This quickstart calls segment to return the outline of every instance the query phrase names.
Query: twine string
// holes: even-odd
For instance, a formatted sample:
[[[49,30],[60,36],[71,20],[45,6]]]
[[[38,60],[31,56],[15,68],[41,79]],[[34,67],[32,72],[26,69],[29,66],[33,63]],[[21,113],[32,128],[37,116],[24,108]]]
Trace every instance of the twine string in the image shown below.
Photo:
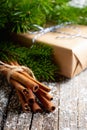
[[[35,34],[36,33],[35,37],[32,39],[32,43],[35,43],[36,39],[49,32],[55,32],[56,30],[57,29],[62,28],[66,25],[70,25],[72,23],[70,22],[64,22],[66,23],[62,23],[59,25],[53,26],[46,28],[41,28],[40,26],[36,25],[36,27],[40,30],[38,31],[32,32],[32,34]]]
[[[81,36],[81,34],[82,33],[81,30],[77,27],[76,26],[70,26],[70,25],[65,26],[64,28],[67,28],[70,29],[71,32],[68,32],[68,31],[59,31],[59,30],[56,30],[57,33],[64,34],[62,36],[58,36],[56,38],[71,38],[72,39],[72,38],[80,37]],[[74,32],[73,31],[74,31]],[[73,33],[72,33],[73,32]]]
[[[23,66],[10,65],[5,63],[1,61],[0,62],[0,70],[1,72],[8,68],[9,69],[11,70],[9,71],[7,71],[7,79],[9,83],[10,81],[11,75],[15,72],[21,72],[25,71],[26,72],[35,79],[35,77],[33,71],[29,68],[25,66],[21,65]]]
[[[75,23],[71,22],[64,22],[66,23],[62,23],[58,25],[49,27],[47,28],[43,28],[39,26],[34,24],[35,27],[38,28],[38,31],[31,32],[32,34],[36,34],[32,40],[32,43],[35,43],[36,42],[36,38],[37,39],[43,35],[49,32],[54,32],[64,34],[62,36],[58,36],[55,38],[72,38],[70,39],[74,38],[81,37],[85,39],[87,39],[87,36],[83,36],[81,31],[82,30],[78,28],[80,27],[73,26],[69,26]],[[62,28],[68,28],[73,30],[75,32],[73,33],[69,32],[71,33],[63,31],[60,31],[58,30]],[[31,48],[33,46],[32,44]]]

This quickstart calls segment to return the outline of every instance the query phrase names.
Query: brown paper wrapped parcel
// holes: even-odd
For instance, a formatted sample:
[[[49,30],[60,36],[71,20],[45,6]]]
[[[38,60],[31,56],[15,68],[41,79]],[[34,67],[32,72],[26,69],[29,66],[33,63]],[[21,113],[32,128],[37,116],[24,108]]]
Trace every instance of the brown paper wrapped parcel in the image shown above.
[[[41,36],[36,39],[36,42],[40,42],[51,45],[53,47],[54,51],[54,57],[56,61],[56,62],[60,68],[59,74],[63,75],[70,78],[73,77],[78,74],[87,67],[87,26],[85,26],[79,25],[78,28],[80,29],[76,30],[72,28],[71,29],[67,28],[62,28],[57,31],[72,33],[70,34],[76,34],[74,33],[78,34],[80,30],[81,32],[81,36],[73,37],[75,38],[69,37],[71,38],[66,38],[63,34],[56,32],[50,32],[45,34]],[[21,42],[19,43],[23,44],[27,46],[30,46],[32,43],[33,45],[32,40],[35,36],[35,34],[23,33],[25,34],[15,34],[15,38],[14,38],[15,40]],[[59,38],[62,36],[63,36],[63,38]]]

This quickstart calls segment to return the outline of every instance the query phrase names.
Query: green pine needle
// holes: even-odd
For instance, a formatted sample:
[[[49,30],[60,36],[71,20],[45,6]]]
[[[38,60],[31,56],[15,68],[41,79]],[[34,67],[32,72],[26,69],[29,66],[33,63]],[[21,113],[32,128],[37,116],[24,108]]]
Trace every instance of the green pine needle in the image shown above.
[[[53,55],[53,50],[50,46],[40,43],[38,43],[34,44],[32,48],[20,47],[22,46],[11,44],[13,43],[7,43],[5,42],[0,44],[0,50],[3,50],[1,51],[0,52],[0,60],[5,61],[3,62],[7,61],[8,62],[10,60],[16,60],[22,65],[28,66],[34,73],[36,77],[39,81],[54,81],[56,80],[56,76],[58,71],[58,67],[55,63]]]

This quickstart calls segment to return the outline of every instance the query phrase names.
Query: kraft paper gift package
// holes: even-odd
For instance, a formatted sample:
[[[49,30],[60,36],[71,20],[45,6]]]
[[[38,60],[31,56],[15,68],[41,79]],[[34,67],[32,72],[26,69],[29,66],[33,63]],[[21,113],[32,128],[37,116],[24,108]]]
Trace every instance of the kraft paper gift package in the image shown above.
[[[12,35],[13,39],[16,41],[17,41],[26,46],[30,46],[34,43],[32,43],[32,38],[33,40],[36,36],[35,42],[38,42],[50,45],[53,48],[54,52],[54,57],[56,62],[60,68],[59,72],[58,73],[65,76],[69,78],[71,78],[78,74],[82,71],[87,67],[87,26],[79,25],[71,25],[70,27],[66,27],[60,28],[55,31],[46,33],[38,37],[38,35],[36,34],[31,34],[27,33],[17,34]]]

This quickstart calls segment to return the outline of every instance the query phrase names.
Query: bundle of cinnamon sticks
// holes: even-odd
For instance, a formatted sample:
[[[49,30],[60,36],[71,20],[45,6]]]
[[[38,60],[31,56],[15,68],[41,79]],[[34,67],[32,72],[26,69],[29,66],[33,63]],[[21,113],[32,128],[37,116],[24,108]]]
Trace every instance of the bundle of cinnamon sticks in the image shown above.
[[[19,65],[17,61],[14,61],[7,64],[6,62],[6,65],[1,65],[0,68],[1,72],[6,76],[10,84],[12,84],[12,85],[16,90],[17,94],[19,98],[20,103],[24,111],[31,111],[35,113],[38,112],[43,112],[41,111],[45,110],[49,112],[51,112],[55,110],[55,107],[51,100],[53,99],[52,95],[49,94],[49,93],[51,89],[47,86],[36,80],[36,77],[35,79],[34,75],[31,70],[27,71],[24,67],[21,67],[21,65]]]

